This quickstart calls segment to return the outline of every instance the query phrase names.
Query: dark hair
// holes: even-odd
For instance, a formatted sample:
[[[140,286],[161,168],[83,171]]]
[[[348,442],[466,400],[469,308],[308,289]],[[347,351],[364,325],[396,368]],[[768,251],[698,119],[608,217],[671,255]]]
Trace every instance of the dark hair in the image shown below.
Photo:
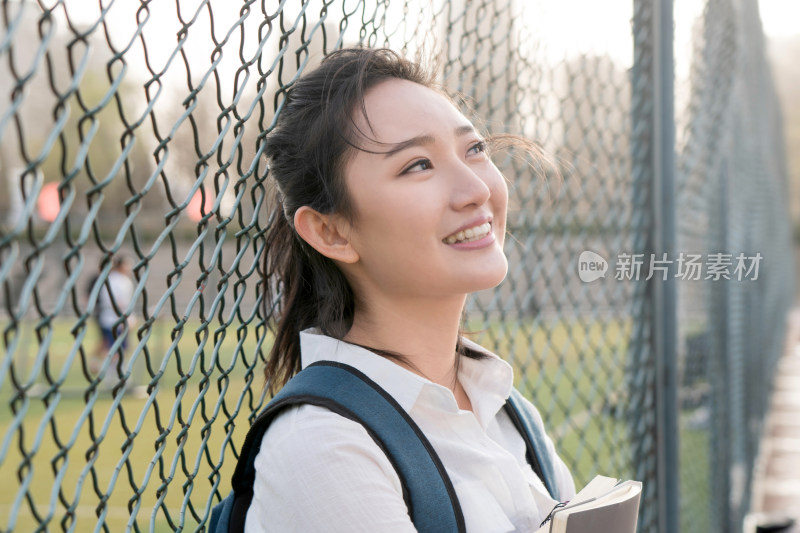
[[[266,233],[266,250],[264,259],[265,319],[274,331],[274,342],[267,360],[265,375],[273,392],[301,369],[299,332],[310,327],[318,327],[325,335],[342,339],[353,325],[354,295],[345,277],[333,261],[319,253],[298,236],[293,227],[294,214],[301,206],[308,206],[321,213],[338,213],[352,220],[355,216],[347,193],[343,172],[348,157],[360,148],[358,140],[368,138],[368,134],[357,127],[354,115],[359,110],[370,128],[364,101],[365,92],[388,78],[406,80],[446,93],[435,83],[434,71],[419,63],[410,61],[387,49],[352,48],[335,51],[328,55],[317,68],[297,78],[280,107],[276,125],[266,136],[265,154],[269,162],[269,173],[277,187]],[[381,355],[403,360],[402,356],[383,349],[372,349]],[[463,349],[460,342],[456,349],[467,356],[482,357],[479,353]]]
[[[126,266],[130,265],[130,258],[126,255],[122,254],[118,254],[113,257],[112,262],[112,269],[119,269]]]
[[[339,213],[347,217],[353,216],[343,177],[343,170],[348,154],[358,146],[358,136],[363,134],[355,125],[353,115],[359,105],[363,111],[365,92],[382,81],[397,78],[432,87],[434,76],[419,64],[407,60],[388,49],[353,48],[335,51],[327,56],[318,67],[297,79],[280,107],[276,124],[266,137],[265,154],[269,162],[269,172],[277,187],[266,237],[265,276],[267,318],[274,330],[274,342],[267,360],[265,374],[273,391],[301,369],[299,332],[310,327],[318,327],[324,334],[341,339],[352,326],[354,298],[350,285],[334,262],[316,251],[298,236],[293,227],[294,214],[301,206],[308,206],[321,213]]]

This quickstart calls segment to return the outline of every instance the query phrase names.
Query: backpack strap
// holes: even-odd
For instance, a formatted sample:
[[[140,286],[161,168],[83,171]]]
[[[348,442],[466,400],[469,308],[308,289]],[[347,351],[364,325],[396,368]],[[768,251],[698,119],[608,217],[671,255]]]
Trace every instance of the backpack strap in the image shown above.
[[[232,480],[234,498],[232,502],[227,501],[221,510],[224,515],[223,521],[230,517],[230,531],[243,531],[246,514],[252,499],[255,476],[254,461],[259,451],[263,436],[270,424],[282,410],[292,405],[307,404],[321,406],[362,424],[393,465],[401,481],[405,501],[412,521],[419,532],[466,532],[465,521],[453,485],[433,447],[416,424],[392,397],[361,372],[347,365],[329,361],[321,361],[308,366],[289,381],[260,414],[247,434]]]
[[[533,470],[543,482],[551,497],[556,501],[560,501],[558,488],[555,481],[555,468],[547,451],[545,435],[541,424],[535,419],[533,413],[525,406],[524,396],[514,387],[504,407],[512,422],[524,439],[527,448],[526,457]]]

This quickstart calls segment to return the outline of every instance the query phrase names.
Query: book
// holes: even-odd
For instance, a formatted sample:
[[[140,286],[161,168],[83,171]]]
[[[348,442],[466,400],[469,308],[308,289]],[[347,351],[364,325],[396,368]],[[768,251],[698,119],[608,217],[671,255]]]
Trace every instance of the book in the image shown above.
[[[598,475],[577,494],[573,499],[558,506],[553,510],[546,521],[535,533],[596,533],[600,532],[627,533],[636,533],[642,485],[640,481],[625,481]]]

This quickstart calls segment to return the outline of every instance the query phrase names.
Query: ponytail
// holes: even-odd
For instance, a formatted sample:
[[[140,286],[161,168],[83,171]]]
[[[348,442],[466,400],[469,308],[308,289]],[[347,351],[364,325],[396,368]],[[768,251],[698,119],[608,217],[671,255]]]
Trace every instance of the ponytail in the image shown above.
[[[266,252],[264,258],[264,269],[266,281],[265,316],[274,333],[274,341],[269,353],[265,373],[271,393],[275,393],[301,368],[300,332],[310,327],[319,327],[324,334],[341,339],[351,327],[353,316],[353,293],[343,274],[330,259],[320,254],[299,237],[276,201],[277,206],[268,224],[266,234]]]
[[[302,206],[308,206],[321,213],[338,213],[346,217],[352,217],[342,171],[348,154],[359,146],[357,140],[362,133],[355,126],[352,114],[363,108],[364,94],[369,88],[386,79],[399,78],[431,87],[434,76],[419,64],[406,60],[391,50],[355,48],[331,52],[320,66],[298,78],[287,94],[274,128],[266,136],[265,154],[268,160],[270,177],[277,185],[266,230],[266,246],[264,258],[265,318],[274,335],[274,342],[268,356],[265,373],[271,392],[275,392],[301,369],[300,332],[315,326],[324,334],[341,340],[352,326],[354,307],[353,292],[343,274],[332,260],[320,254],[299,237],[293,227],[294,213]]]

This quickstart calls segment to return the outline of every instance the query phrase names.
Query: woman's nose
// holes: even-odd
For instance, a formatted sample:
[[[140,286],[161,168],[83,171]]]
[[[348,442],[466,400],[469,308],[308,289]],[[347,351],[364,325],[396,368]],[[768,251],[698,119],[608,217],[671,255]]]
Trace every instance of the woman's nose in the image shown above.
[[[454,209],[459,210],[467,207],[484,205],[488,201],[492,194],[491,189],[485,178],[473,167],[466,163],[462,163],[452,170],[453,186],[451,200],[451,204]]]

